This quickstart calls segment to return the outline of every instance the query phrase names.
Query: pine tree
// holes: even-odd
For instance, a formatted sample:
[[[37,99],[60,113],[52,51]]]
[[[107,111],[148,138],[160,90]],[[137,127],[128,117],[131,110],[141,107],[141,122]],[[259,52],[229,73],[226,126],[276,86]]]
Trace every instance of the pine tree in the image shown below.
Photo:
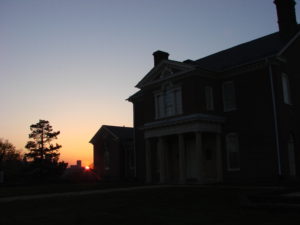
[[[30,126],[31,133],[29,134],[29,138],[34,140],[32,140],[27,142],[26,146],[25,146],[29,151],[29,153],[26,153],[25,156],[26,158],[35,162],[48,162],[57,163],[60,155],[59,150],[62,146],[58,144],[53,145],[51,142],[55,139],[57,139],[57,137],[60,133],[60,131],[54,132],[56,131],[53,131],[52,127],[49,123],[49,121],[43,120],[39,120],[39,122]]]

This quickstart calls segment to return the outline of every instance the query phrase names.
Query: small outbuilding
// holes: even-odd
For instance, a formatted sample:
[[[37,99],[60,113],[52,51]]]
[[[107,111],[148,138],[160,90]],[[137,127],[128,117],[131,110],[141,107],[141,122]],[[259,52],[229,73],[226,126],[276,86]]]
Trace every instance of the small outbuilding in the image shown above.
[[[135,175],[135,159],[133,145],[133,128],[115,126],[103,125],[96,133],[90,142],[94,147],[94,156],[93,154],[94,162],[94,169],[97,174],[101,179],[108,180],[132,180]]]

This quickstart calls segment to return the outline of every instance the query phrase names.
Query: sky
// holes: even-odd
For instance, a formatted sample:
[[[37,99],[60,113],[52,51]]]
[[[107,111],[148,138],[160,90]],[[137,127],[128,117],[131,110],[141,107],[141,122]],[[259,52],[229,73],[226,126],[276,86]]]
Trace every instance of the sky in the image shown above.
[[[48,120],[55,131],[61,132],[56,142],[62,145],[60,159],[72,164],[81,159],[84,165],[90,165],[93,161],[93,146],[88,142],[102,125],[133,126],[132,104],[125,100],[138,90],[134,87],[153,66],[153,51],[160,50],[168,52],[172,60],[182,61],[188,59],[194,60],[270,33],[278,31],[276,10],[273,0],[146,0],[0,0],[0,138],[7,139],[26,154],[25,145],[29,139],[30,125],[37,123],[41,119]],[[297,0],[296,10],[298,23],[300,20],[300,2]]]

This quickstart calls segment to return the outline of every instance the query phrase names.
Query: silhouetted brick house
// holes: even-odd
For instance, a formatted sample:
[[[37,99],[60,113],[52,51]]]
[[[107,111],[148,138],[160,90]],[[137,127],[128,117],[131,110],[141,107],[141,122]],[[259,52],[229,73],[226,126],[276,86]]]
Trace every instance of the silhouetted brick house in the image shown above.
[[[94,147],[94,168],[95,172],[99,175],[101,179],[112,180],[129,180],[133,179],[135,175],[134,164],[133,141],[133,128],[103,125],[97,132],[94,136],[90,141]]]
[[[295,2],[291,0],[275,0],[278,16],[279,32],[274,33],[194,61],[188,60],[181,62],[168,59],[169,54],[161,51],[154,52],[154,67],[136,86],[140,90],[129,98],[134,107],[134,121],[137,177],[147,182],[174,183],[196,182],[200,183],[233,182],[275,182],[281,179],[296,179],[300,173],[300,155],[299,151],[300,131],[300,107],[299,103],[300,95],[300,35],[295,13]]]

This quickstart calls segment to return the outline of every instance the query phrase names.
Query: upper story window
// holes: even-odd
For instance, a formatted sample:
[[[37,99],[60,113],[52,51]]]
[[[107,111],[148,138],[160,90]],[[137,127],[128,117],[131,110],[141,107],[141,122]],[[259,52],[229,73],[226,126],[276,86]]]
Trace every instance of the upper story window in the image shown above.
[[[205,88],[205,92],[206,108],[209,112],[210,111],[214,110],[214,103],[213,92],[213,88],[210,86],[206,86]]]
[[[226,141],[227,159],[227,165],[228,171],[236,171],[240,170],[240,159],[239,148],[239,144],[238,135],[235,133],[230,133],[226,135]]]
[[[182,112],[182,107],[181,88],[179,87],[174,87],[171,85],[167,85],[163,87],[163,89],[155,94],[155,99],[156,117],[157,119],[171,116],[181,114]]]
[[[283,99],[285,104],[292,104],[290,90],[290,84],[287,74],[283,73],[282,72],[282,77],[281,75],[282,81],[283,95]]]
[[[223,101],[224,111],[226,112],[236,110],[236,100],[235,89],[233,81],[228,81],[223,83]]]

